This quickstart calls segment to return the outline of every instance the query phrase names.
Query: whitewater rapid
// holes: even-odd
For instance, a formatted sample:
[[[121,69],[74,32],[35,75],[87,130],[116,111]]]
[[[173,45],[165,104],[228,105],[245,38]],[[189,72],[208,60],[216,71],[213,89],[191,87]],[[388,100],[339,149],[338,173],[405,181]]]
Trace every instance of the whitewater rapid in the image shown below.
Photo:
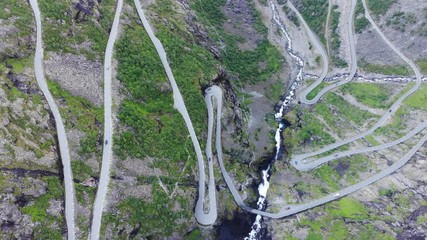
[[[275,148],[276,150],[274,159],[269,163],[265,170],[261,170],[262,180],[258,188],[259,198],[257,202],[257,206],[258,210],[265,210],[266,206],[266,198],[268,190],[270,185],[268,179],[270,176],[269,172],[273,163],[280,158],[281,147],[282,143],[282,133],[285,127],[285,125],[282,121],[283,114],[285,109],[291,102],[295,95],[295,91],[301,83],[304,78],[304,72],[303,74],[304,65],[304,61],[293,51],[292,46],[292,41],[289,34],[286,29],[280,17],[276,6],[273,1],[269,0],[269,5],[272,11],[274,23],[278,26],[282,33],[286,38],[287,42],[285,47],[286,51],[291,57],[298,69],[297,75],[291,86],[289,91],[287,94],[283,95],[281,99],[282,103],[279,110],[275,114],[275,118],[278,123],[278,126],[275,133]],[[257,215],[253,224],[251,228],[252,229],[248,236],[244,240],[256,240],[261,228],[261,223],[263,218],[261,215]]]

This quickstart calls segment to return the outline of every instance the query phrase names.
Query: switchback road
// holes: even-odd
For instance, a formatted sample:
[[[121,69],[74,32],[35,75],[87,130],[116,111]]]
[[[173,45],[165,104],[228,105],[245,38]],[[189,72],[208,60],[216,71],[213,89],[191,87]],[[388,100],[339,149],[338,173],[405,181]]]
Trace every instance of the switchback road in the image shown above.
[[[154,34],[151,27],[146,18],[139,0],[134,0],[140,19],[154,46],[160,58],[168,78],[173,90],[174,108],[178,110],[183,117],[190,135],[197,158],[198,162],[199,178],[198,197],[195,210],[196,219],[200,224],[207,225],[211,225],[216,222],[217,214],[216,192],[213,171],[213,164],[212,160],[208,155],[209,180],[208,187],[209,205],[209,209],[206,214],[204,210],[205,190],[205,166],[201,149],[189,115],[182,96],[177,85],[167,59],[166,53],[161,43]]]
[[[233,181],[226,170],[223,162],[221,136],[221,123],[222,101],[222,89],[217,86],[211,86],[210,88],[206,89],[205,96],[208,112],[209,121],[208,132],[208,142],[209,146],[213,146],[209,143],[212,139],[213,123],[214,113],[213,100],[216,99],[216,125],[215,134],[217,157],[223,177],[236,203],[244,210],[254,214],[272,218],[282,218],[330,202],[366,187],[375,182],[387,176],[396,171],[407,163],[411,158],[422,146],[427,140],[427,135],[424,135],[413,148],[399,160],[389,167],[370,177],[354,185],[345,188],[321,198],[306,203],[286,205],[277,213],[273,213],[262,211],[249,207],[243,200],[234,185]]]

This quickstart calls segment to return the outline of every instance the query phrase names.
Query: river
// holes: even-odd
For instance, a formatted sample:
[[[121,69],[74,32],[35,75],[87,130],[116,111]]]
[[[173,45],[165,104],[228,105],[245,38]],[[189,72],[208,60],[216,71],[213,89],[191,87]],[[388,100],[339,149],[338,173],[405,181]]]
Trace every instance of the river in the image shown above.
[[[297,74],[288,92],[281,97],[281,104],[275,115],[275,119],[278,123],[275,135],[275,152],[274,156],[267,165],[265,169],[261,170],[261,174],[262,180],[258,187],[259,198],[257,202],[257,206],[258,210],[265,210],[266,208],[267,193],[269,188],[269,178],[271,174],[271,168],[275,161],[279,160],[281,158],[282,146],[282,132],[287,126],[282,118],[285,110],[295,96],[295,90],[297,89],[304,77],[303,68],[304,70],[304,62],[293,50],[292,45],[292,41],[288,32],[280,17],[276,6],[273,1],[269,0],[269,4],[273,15],[274,22],[288,41],[285,47],[286,53],[290,55],[297,68]],[[243,239],[248,240],[254,240],[263,238],[262,224],[263,218],[261,215],[257,215],[248,236]]]

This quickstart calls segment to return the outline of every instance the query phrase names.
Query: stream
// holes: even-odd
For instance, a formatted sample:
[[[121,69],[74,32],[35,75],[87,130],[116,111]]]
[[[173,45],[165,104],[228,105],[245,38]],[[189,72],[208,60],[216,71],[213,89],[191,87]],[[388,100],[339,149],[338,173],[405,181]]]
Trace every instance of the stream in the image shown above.
[[[280,17],[276,6],[273,1],[269,0],[269,5],[272,11],[274,23],[278,26],[282,34],[286,37],[287,41],[285,48],[287,53],[290,55],[298,70],[296,77],[291,86],[288,93],[284,94],[281,98],[281,104],[275,115],[275,119],[278,123],[275,135],[275,154],[273,159],[268,163],[266,168],[261,171],[262,180],[258,188],[259,198],[257,202],[257,206],[258,210],[265,210],[267,205],[266,198],[269,187],[269,179],[271,172],[271,168],[275,161],[281,158],[282,146],[282,132],[287,126],[282,118],[286,107],[290,104],[295,95],[295,90],[297,89],[304,77],[303,68],[304,70],[304,61],[292,50],[292,41]],[[262,226],[263,216],[257,215],[248,236],[243,239],[248,240],[262,239]]]

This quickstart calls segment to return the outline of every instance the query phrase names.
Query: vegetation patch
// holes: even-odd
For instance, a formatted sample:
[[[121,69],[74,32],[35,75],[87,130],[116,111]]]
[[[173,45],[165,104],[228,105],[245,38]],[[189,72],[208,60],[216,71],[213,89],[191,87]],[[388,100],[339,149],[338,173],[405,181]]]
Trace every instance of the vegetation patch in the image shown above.
[[[344,68],[348,66],[348,65],[344,60],[339,57],[339,53],[338,52],[341,46],[341,39],[339,34],[338,27],[340,16],[340,12],[338,11],[338,7],[339,6],[335,5],[332,7],[331,18],[331,27],[330,25],[331,31],[331,40],[330,38],[331,44],[331,48],[333,53],[332,56],[332,62],[336,67],[340,68]]]
[[[377,16],[385,14],[388,10],[396,1],[397,0],[366,0],[369,10],[375,15]]]
[[[312,100],[315,96],[316,97],[319,92],[327,86],[330,84],[328,83],[323,81],[311,91],[307,94],[307,98],[308,100]]]
[[[332,105],[346,118],[356,124],[360,126],[362,125],[368,120],[376,117],[375,115],[367,111],[363,110],[360,109],[352,105],[343,99],[342,97],[332,93],[329,93],[325,95],[325,100],[328,104]]]
[[[211,34],[212,38],[222,42],[223,48],[221,52],[223,63],[228,71],[238,77],[243,83],[254,84],[268,80],[271,76],[282,68],[282,56],[278,49],[269,42],[266,37],[268,30],[262,22],[261,17],[253,5],[248,4],[252,11],[253,23],[253,28],[265,38],[257,43],[257,48],[249,50],[240,50],[237,44],[245,42],[245,38],[233,35],[223,29],[222,25],[227,18],[221,12],[221,8],[225,5],[226,1],[206,0],[208,1],[196,1],[191,5],[206,26],[212,26],[214,29]]]
[[[409,76],[413,73],[412,72],[408,67],[404,66],[393,66],[374,64],[368,63],[364,61],[362,61],[358,63],[359,67],[364,71],[370,73],[376,73],[385,75],[404,76]]]
[[[417,20],[415,14],[411,13],[407,13],[400,11],[393,13],[386,21],[386,25],[389,26],[390,26],[395,30],[402,32],[405,32],[406,26],[416,24]]]
[[[91,12],[99,12],[99,17],[92,14],[87,15],[84,19],[79,19],[78,11],[71,2],[64,0],[43,0],[39,2],[43,25],[43,38],[46,51],[53,51],[61,53],[66,53],[83,54],[90,59],[95,59],[100,56],[103,56],[109,36],[109,30],[113,20],[115,7],[115,1],[111,0],[104,0],[96,5],[97,9]],[[79,48],[83,45],[88,46],[84,48]]]
[[[320,167],[314,170],[314,174],[318,177],[332,189],[330,190],[337,190],[340,188],[339,179],[340,177],[338,173],[333,169],[328,165],[330,164],[325,164]]]
[[[427,59],[423,59],[425,60],[421,60],[417,61],[418,67],[419,65],[420,70],[423,74],[427,74]]]
[[[355,199],[346,197],[327,205],[315,208],[313,211],[318,212],[325,212],[325,214],[316,217],[302,218],[299,222],[300,226],[308,227],[309,234],[307,239],[331,239],[335,240],[342,239],[361,239],[365,240],[374,239],[382,239],[391,240],[393,237],[376,229],[370,222],[369,217],[369,212],[363,204]],[[353,231],[352,228],[357,227],[358,231]]]
[[[122,221],[124,216],[127,216],[127,224],[135,228],[139,229],[138,233],[145,237],[154,235],[153,234],[165,236],[171,235],[174,231],[184,231],[186,223],[183,219],[187,219],[191,217],[193,213],[188,210],[189,206],[187,200],[183,197],[177,196],[175,200],[179,207],[174,207],[174,201],[168,197],[158,184],[153,184],[153,200],[150,202],[144,200],[131,197],[121,202],[118,207],[121,214],[117,216],[110,216],[109,223],[113,219],[117,218],[116,221]],[[173,211],[172,208],[177,208],[182,209]]]
[[[324,127],[317,119],[313,114],[307,111],[296,108],[287,114],[285,117],[291,124],[291,127],[285,129],[284,134],[285,144],[290,148],[296,148],[302,145],[310,145],[314,147],[317,147],[329,144],[334,142],[335,140],[331,135],[324,131]]]
[[[326,41],[324,37],[325,33],[325,27],[328,9],[328,0],[305,0],[300,2],[302,3],[297,6],[299,11],[308,25],[313,31],[320,39],[324,44]]]
[[[370,25],[369,21],[365,18],[365,10],[364,8],[361,0],[357,0],[357,4],[356,6],[354,23],[355,31],[356,33],[360,33],[369,25]]]
[[[44,177],[41,179],[47,183],[47,188],[46,193],[34,199],[33,203],[32,205],[24,206],[21,210],[23,214],[27,214],[31,216],[33,222],[41,223],[34,229],[34,237],[40,239],[62,239],[61,228],[57,226],[64,222],[62,215],[56,216],[49,214],[46,210],[50,205],[49,200],[63,200],[63,187],[57,177]]]
[[[420,109],[426,111],[427,111],[427,103],[426,105],[427,99],[427,84],[423,83],[422,83],[419,89],[414,93],[404,100],[403,103],[412,108],[416,109]]]
[[[338,203],[337,204],[333,204],[329,212],[332,216],[340,217],[349,219],[358,220],[363,220],[368,218],[368,211],[364,205],[360,202],[355,199],[347,197],[345,197],[336,202]]]
[[[384,135],[388,136],[401,137],[405,135],[407,133],[403,132],[407,127],[407,120],[409,116],[410,112],[410,110],[407,106],[403,105],[395,112],[395,113],[392,118],[392,122],[389,124],[382,126],[375,130],[374,134],[377,135]]]
[[[339,89],[345,94],[350,94],[357,99],[357,101],[367,106],[375,108],[380,108],[382,109],[387,108],[391,105],[388,102],[391,94],[391,90],[385,86],[381,84],[367,83],[349,83],[344,85]]]

